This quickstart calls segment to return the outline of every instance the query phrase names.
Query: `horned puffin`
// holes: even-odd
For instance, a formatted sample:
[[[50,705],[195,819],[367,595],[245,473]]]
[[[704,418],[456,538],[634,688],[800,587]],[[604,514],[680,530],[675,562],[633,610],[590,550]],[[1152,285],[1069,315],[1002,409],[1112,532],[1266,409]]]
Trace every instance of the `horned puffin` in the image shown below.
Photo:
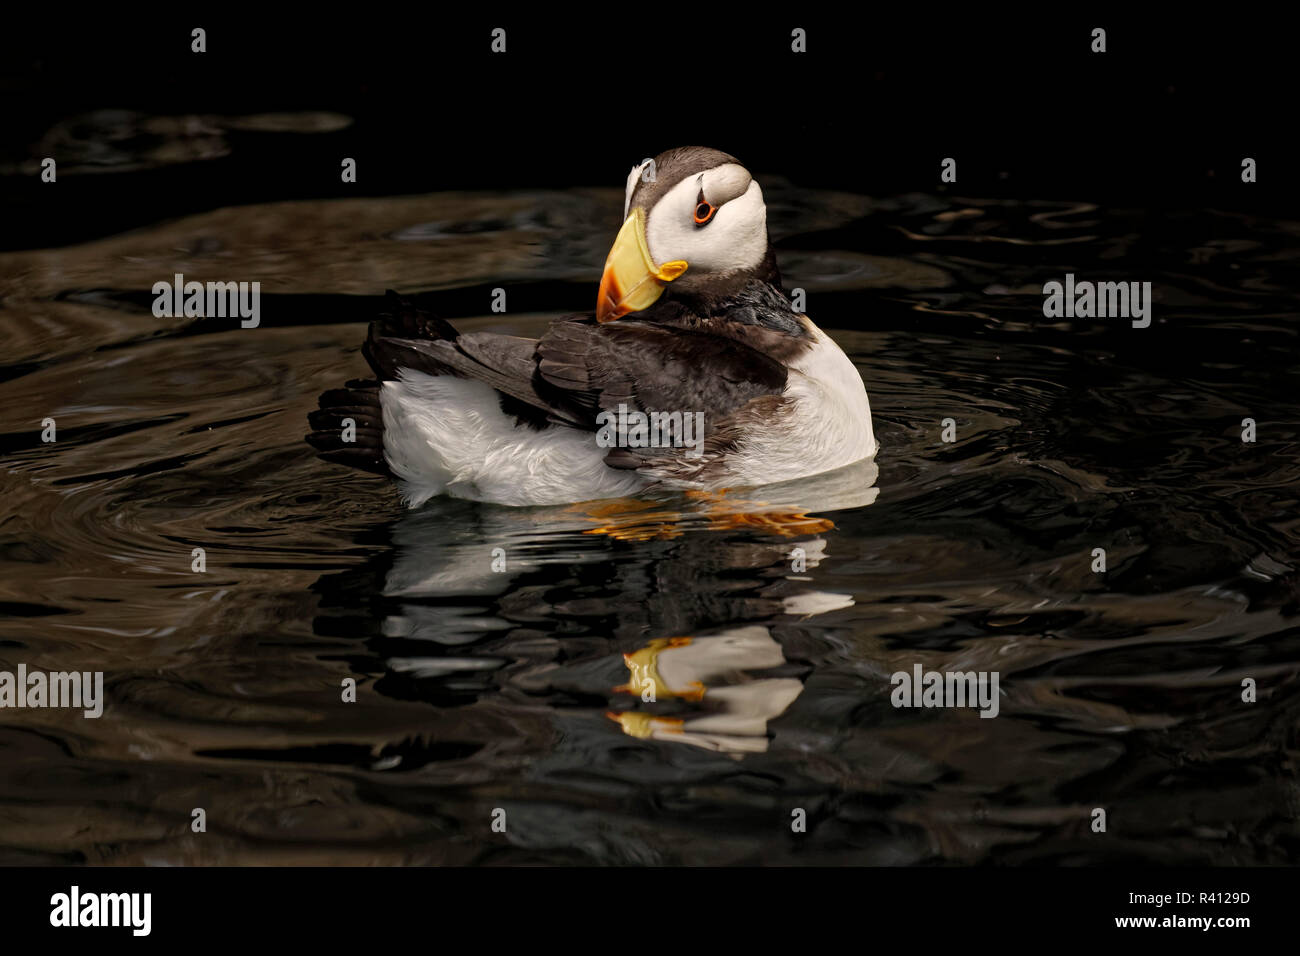
[[[325,459],[391,475],[412,508],[439,494],[515,506],[566,504],[662,489],[716,490],[765,485],[827,472],[873,456],[877,449],[866,390],[857,369],[833,340],[793,307],[783,288],[768,237],[766,208],[759,184],[735,158],[712,148],[672,148],[632,169],[626,181],[623,221],[605,263],[594,312],[557,319],[539,339],[484,332],[463,333],[390,291],[387,312],[371,323],[363,352],[377,378],[323,393],[307,439]]]

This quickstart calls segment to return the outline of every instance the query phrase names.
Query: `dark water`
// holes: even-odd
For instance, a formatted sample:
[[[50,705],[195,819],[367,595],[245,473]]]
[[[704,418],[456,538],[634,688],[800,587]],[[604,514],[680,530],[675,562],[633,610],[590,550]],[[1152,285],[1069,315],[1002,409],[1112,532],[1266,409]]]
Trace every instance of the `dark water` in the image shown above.
[[[882,450],[875,463],[774,490],[526,510],[441,499],[407,513],[385,481],[317,461],[301,439],[318,392],[364,372],[358,344],[385,287],[415,294],[463,327],[530,334],[564,311],[589,308],[622,195],[618,189],[434,195],[231,207],[65,248],[0,253],[3,622],[0,669],[104,670],[108,705],[99,721],[61,710],[0,711],[0,862],[191,863],[1292,863],[1300,861],[1298,756],[1300,409],[1296,374],[1300,224],[1205,210],[1171,217],[1068,200],[1014,203],[948,195],[865,196],[800,188],[760,171],[787,286],[807,289],[809,314],[842,344],[866,380]],[[1152,281],[1156,299],[1150,329],[1116,319],[1045,320],[1040,287],[1070,271],[1084,278]],[[150,286],[178,271],[188,279],[261,281],[262,327],[152,316]],[[891,673],[923,669],[999,672],[1000,713],[891,707]],[[687,649],[678,671],[707,690],[651,703],[619,691],[633,662]],[[511,313],[488,315],[490,288],[510,290]],[[43,418],[57,419],[57,443],[40,441]],[[206,809],[207,833],[190,831],[193,808]],[[1241,701],[1243,678],[1258,682],[1258,702]],[[1091,831],[1093,808],[1107,810],[1107,832]],[[941,442],[942,419],[955,419],[957,441]],[[357,680],[356,703],[340,700],[345,678]],[[191,549],[202,547],[207,572],[191,571]],[[1240,440],[1245,417],[1256,419],[1257,441]],[[1107,572],[1092,571],[1094,548],[1106,549]],[[792,833],[792,810],[802,808],[808,830]]]

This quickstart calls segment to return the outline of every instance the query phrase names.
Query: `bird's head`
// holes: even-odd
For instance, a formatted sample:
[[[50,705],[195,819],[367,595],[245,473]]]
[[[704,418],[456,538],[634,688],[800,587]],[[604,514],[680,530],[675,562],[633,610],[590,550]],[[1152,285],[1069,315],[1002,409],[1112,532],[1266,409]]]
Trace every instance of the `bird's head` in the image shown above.
[[[765,205],[760,187],[747,170],[728,154],[701,146],[671,149],[633,168],[627,179],[623,225],[608,256],[599,287],[597,319],[604,323],[647,308],[662,296],[669,284],[684,293],[700,293],[719,285],[752,276],[769,281],[776,280],[775,266],[769,249]]]

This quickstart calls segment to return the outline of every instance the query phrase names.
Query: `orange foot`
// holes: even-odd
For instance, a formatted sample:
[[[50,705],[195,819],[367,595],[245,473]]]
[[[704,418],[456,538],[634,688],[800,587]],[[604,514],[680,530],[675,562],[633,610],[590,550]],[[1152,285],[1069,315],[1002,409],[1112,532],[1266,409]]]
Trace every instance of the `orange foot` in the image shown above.
[[[676,511],[665,510],[661,503],[632,498],[620,498],[573,505],[567,510],[598,523],[597,527],[585,530],[584,534],[605,535],[617,540],[642,541],[678,537],[683,533],[679,525],[680,516]]]
[[[698,510],[684,513],[666,509],[660,503],[631,498],[625,498],[574,505],[569,510],[600,524],[583,533],[605,535],[617,540],[642,541],[680,537],[692,518],[703,517],[709,530],[724,531],[747,529],[784,537],[793,537],[825,533],[836,527],[831,520],[809,516],[801,511],[764,510],[765,503],[731,496],[728,489],[711,490],[686,490],[684,497],[701,504]]]

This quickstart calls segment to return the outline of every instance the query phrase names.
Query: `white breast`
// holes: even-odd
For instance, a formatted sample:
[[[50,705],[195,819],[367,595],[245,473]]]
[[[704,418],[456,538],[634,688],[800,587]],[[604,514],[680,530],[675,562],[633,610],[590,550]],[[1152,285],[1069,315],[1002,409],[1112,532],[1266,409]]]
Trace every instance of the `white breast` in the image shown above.
[[[729,480],[736,485],[767,484],[823,473],[873,456],[878,448],[873,432],[868,398],[860,373],[835,342],[805,317],[804,321],[815,337],[815,344],[792,366],[784,395],[789,402],[788,413],[769,427],[751,431],[728,459]]]

